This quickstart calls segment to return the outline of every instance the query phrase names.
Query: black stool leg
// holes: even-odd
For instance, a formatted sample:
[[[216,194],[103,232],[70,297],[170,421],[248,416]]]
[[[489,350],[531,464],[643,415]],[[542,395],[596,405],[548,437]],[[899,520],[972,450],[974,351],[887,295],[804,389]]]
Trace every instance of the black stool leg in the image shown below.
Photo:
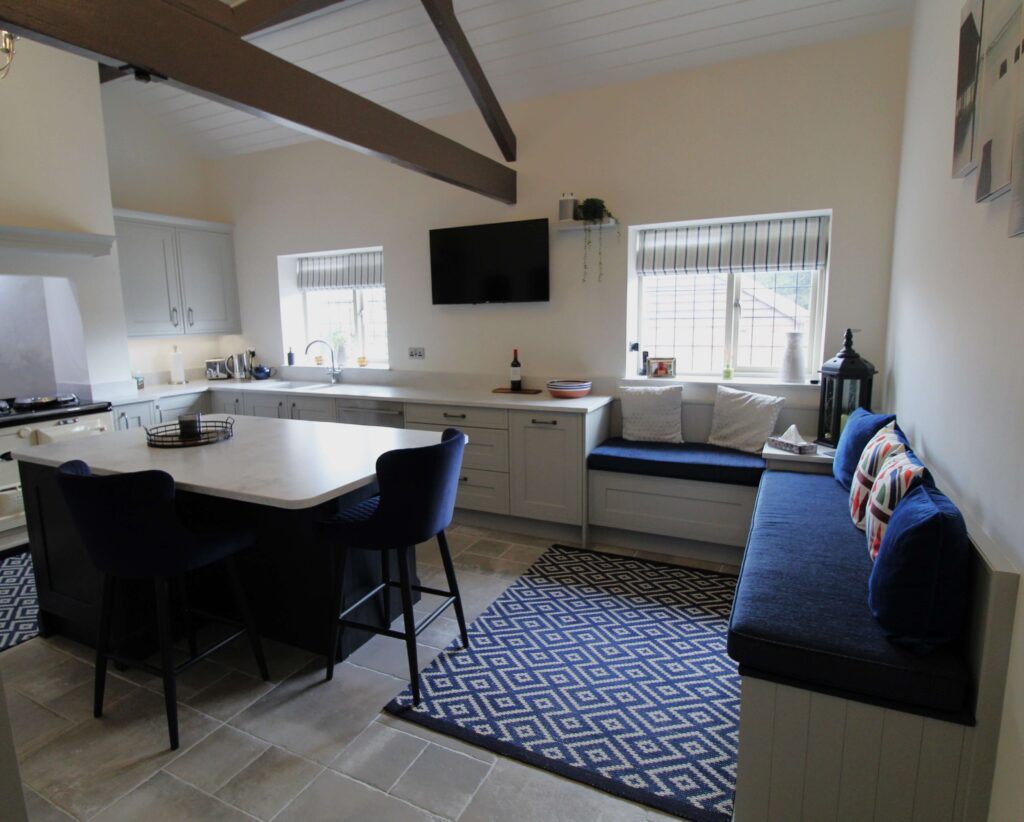
[[[228,557],[225,561],[225,565],[236,603],[238,609],[240,613],[263,681],[269,681],[270,676],[261,641],[254,618],[248,604],[237,570],[234,557]]]
[[[436,534],[449,590],[454,598],[454,605],[462,642],[464,648],[469,649],[468,633],[460,594],[445,532],[443,530]]]
[[[391,595],[389,582],[391,574],[390,571],[390,549],[384,549],[381,553],[381,566],[382,582],[385,586],[382,592],[382,610],[383,624],[385,628],[390,628],[391,624]]]
[[[415,623],[409,565],[409,549],[405,547],[398,549],[398,560],[403,611],[405,640],[410,672],[410,684],[413,697],[413,704],[419,706],[421,699],[420,694]]]
[[[169,588],[168,579],[156,579],[155,585],[158,629],[162,666],[165,702],[171,750],[178,750],[179,744],[176,693],[172,639]]]
[[[332,680],[337,656],[341,629],[339,618],[341,612],[343,597],[344,580],[348,554],[348,549],[331,549],[331,565],[332,571],[330,575],[332,587],[329,596],[331,612],[328,634],[329,638],[326,656],[326,680]]]
[[[94,718],[102,717],[107,665],[107,655],[109,650],[111,630],[115,581],[111,576],[103,574],[100,581],[101,591],[101,613],[97,639],[95,673],[94,700]]]
[[[186,578],[183,574],[178,581],[182,607],[184,628],[187,636],[190,657],[194,658],[198,656],[198,647],[196,631],[190,608]]]

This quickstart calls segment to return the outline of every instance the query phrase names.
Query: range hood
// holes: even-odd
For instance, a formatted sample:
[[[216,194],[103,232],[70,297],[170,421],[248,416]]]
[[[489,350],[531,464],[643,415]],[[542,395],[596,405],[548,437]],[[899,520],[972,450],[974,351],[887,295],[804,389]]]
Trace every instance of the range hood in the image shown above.
[[[115,236],[108,235],[29,228],[7,225],[0,225],[0,252],[7,251],[65,255],[96,258],[110,255]]]

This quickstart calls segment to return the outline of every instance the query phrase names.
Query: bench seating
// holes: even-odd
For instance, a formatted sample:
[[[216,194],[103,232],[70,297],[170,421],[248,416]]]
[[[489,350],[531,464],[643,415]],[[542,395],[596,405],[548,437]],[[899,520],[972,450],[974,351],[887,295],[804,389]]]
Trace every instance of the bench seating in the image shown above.
[[[632,441],[613,437],[591,451],[587,461],[588,468],[595,470],[757,487],[766,464],[760,456],[703,443],[665,443]]]
[[[969,662],[963,648],[948,647],[923,658],[890,643],[867,605],[867,587],[871,566],[864,533],[854,526],[849,515],[848,493],[829,475],[766,471],[761,481],[733,608],[728,640],[729,655],[740,664],[740,673],[902,710],[971,725]]]
[[[741,547],[745,544],[757,487],[766,463],[760,456],[692,441],[678,444],[629,441],[613,437],[593,449],[587,460],[589,483],[589,523],[598,526],[710,543]]]

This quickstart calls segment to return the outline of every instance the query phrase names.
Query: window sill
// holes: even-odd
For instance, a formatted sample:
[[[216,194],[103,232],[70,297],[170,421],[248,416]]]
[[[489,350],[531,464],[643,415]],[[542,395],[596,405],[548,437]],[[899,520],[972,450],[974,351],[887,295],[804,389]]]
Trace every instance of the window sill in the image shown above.
[[[807,381],[798,383],[784,382],[774,376],[742,375],[736,375],[730,379],[712,375],[678,375],[672,378],[662,377],[650,377],[626,374],[622,379],[631,383],[642,384],[686,384],[751,386],[770,387],[790,389],[810,389],[817,392],[821,386],[817,383],[811,383]]]

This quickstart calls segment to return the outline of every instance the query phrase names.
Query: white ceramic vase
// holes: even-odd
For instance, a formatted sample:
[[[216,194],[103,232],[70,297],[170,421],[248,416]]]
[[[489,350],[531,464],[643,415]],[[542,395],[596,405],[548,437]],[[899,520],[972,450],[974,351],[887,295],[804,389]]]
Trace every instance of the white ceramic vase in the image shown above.
[[[804,332],[800,331],[787,332],[786,348],[784,352],[781,373],[781,381],[789,383],[803,383],[806,378],[806,349]]]

